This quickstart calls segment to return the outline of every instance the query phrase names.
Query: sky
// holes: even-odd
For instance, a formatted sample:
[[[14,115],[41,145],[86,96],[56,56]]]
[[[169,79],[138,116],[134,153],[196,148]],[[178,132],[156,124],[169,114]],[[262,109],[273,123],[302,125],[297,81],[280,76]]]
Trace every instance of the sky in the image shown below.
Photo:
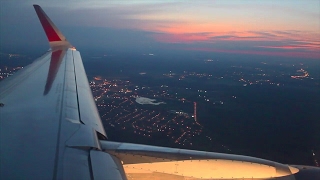
[[[77,0],[58,0],[54,1],[38,0],[0,0],[0,23],[0,51],[15,51],[23,49],[37,49],[44,50],[48,48],[45,35],[34,11],[32,4],[39,4],[72,44],[82,50],[98,49],[106,53],[151,53],[158,54],[172,51],[187,52],[205,52],[235,54],[248,54],[277,57],[294,57],[320,60],[320,0],[205,0],[193,1],[183,0],[160,1],[156,0],[125,1],[121,0],[93,0],[89,1]]]

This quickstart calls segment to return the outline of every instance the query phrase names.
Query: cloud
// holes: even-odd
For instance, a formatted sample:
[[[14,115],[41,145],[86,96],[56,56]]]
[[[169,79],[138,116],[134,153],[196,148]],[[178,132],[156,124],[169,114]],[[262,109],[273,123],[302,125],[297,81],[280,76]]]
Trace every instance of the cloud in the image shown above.
[[[274,49],[291,50],[300,50],[313,51],[320,52],[320,45],[316,44],[308,43],[304,43],[306,44],[292,44],[276,46],[255,46],[257,47],[270,49]]]
[[[216,50],[237,53],[241,48],[241,52],[250,53],[255,50],[269,54],[276,51],[280,56],[282,51],[285,55],[297,53],[301,55],[307,52],[315,53],[319,51],[320,41],[320,32],[317,28],[309,29],[317,26],[312,19],[315,12],[308,13],[304,10],[298,10],[294,7],[286,8],[279,3],[274,11],[270,11],[273,6],[268,3],[260,5],[256,3],[239,4],[226,1],[201,1],[201,3],[180,1],[102,1],[68,1],[64,3],[47,1],[45,4],[39,0],[33,1],[27,0],[15,6],[16,0],[11,0],[1,4],[5,8],[0,12],[2,27],[0,33],[7,35],[0,40],[4,44],[35,44],[41,41],[37,35],[43,33],[39,27],[39,23],[32,8],[32,3],[39,3],[62,31],[72,33],[69,37],[76,40],[72,41],[84,45],[89,44],[90,40],[99,43],[91,43],[91,45],[110,45],[111,40],[113,46],[130,48],[130,46],[121,46],[120,43],[131,45],[145,41],[143,45],[164,47],[170,44],[175,46],[186,45],[195,50],[200,47],[207,48],[214,44]],[[286,17],[290,15],[299,15],[299,12],[304,17],[311,17],[307,28],[299,22],[303,19],[299,16],[288,17],[294,24],[288,24]],[[31,34],[23,39],[18,35],[24,33]],[[262,14],[256,10],[257,7],[261,8]],[[81,36],[80,32],[86,34]],[[283,13],[281,9],[286,9]],[[201,48],[197,50],[206,50]]]
[[[269,37],[273,38],[278,37],[280,36],[271,31],[267,32],[269,31],[248,31],[249,33],[253,33],[253,34],[261,36],[267,38],[271,38]]]
[[[154,33],[150,35],[152,36],[151,37],[155,39],[156,41],[164,43],[189,43],[202,42],[210,40],[210,33],[190,33],[176,34],[158,33]]]
[[[313,53],[307,52],[291,52],[293,51],[287,52],[278,52],[266,51],[248,50],[228,50],[224,49],[206,48],[184,48],[184,50],[200,51],[210,52],[227,53],[239,54],[256,55],[273,56],[277,56],[301,58],[305,58],[320,59],[320,52],[311,52]]]

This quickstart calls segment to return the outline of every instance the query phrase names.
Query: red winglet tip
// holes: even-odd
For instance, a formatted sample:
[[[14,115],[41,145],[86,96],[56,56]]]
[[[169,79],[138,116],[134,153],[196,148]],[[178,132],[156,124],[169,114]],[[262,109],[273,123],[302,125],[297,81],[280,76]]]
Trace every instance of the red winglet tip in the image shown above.
[[[49,42],[60,41],[64,41],[65,39],[64,37],[45,13],[40,6],[35,4],[36,5],[33,5],[40,21],[47,36]]]

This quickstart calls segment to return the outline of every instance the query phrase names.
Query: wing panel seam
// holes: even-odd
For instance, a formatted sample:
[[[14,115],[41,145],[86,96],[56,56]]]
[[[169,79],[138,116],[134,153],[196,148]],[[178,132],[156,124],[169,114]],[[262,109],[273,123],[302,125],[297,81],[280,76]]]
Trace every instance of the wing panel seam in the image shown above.
[[[75,61],[73,51],[72,52],[73,68],[74,68],[75,84],[76,93],[77,103],[78,111],[79,121],[83,124],[84,124],[81,118],[80,108],[79,101],[78,87],[77,80],[76,70],[75,65]]]

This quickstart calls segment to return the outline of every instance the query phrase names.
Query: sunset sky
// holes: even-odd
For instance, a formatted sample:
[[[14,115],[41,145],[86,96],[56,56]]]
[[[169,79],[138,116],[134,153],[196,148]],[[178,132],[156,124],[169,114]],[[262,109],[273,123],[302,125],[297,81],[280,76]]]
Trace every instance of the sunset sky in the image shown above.
[[[27,0],[23,1],[11,0],[13,1],[1,1],[1,39],[1,49],[14,50],[16,46],[20,48],[27,43],[29,47],[46,47],[45,37],[35,14],[32,4],[39,4],[58,27],[73,44],[82,48],[99,48],[111,51],[117,49],[122,52],[149,51],[185,50],[190,51],[242,54],[253,54],[320,59],[320,0],[219,0],[197,1],[178,0],[164,1],[150,0],[132,1],[106,1],[102,0],[90,1],[73,0],[67,1],[44,1],[37,0],[31,1]]]

